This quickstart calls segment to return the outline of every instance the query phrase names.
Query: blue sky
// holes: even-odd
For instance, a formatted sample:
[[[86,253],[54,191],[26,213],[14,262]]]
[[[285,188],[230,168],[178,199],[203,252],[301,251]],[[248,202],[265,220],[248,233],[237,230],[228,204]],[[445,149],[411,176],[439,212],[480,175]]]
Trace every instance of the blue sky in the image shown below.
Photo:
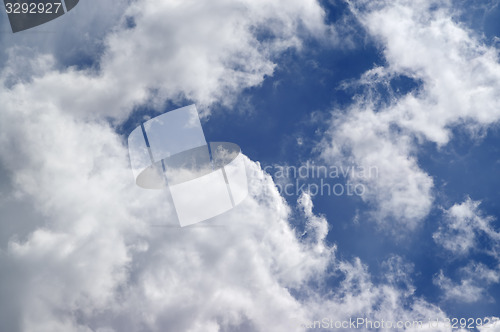
[[[164,0],[156,7],[146,1],[86,1],[65,16],[27,32],[10,35],[5,14],[0,17],[2,27],[0,65],[1,97],[5,104],[0,109],[0,211],[0,264],[14,267],[0,274],[0,298],[16,298],[12,305],[0,300],[0,317],[12,331],[31,331],[38,325],[45,331],[280,331],[308,330],[299,325],[326,317],[341,320],[358,317],[393,320],[497,317],[500,294],[500,150],[500,64],[498,54],[500,31],[500,4],[496,1],[315,1],[237,2],[214,1],[212,5]],[[175,212],[162,194],[135,188],[129,167],[126,142],[128,134],[143,120],[194,102],[198,107],[207,141],[237,142],[246,158],[250,197],[235,210],[207,222],[227,226],[186,230],[150,226],[175,221]],[[352,165],[378,168],[378,174],[373,177],[325,179],[331,184],[357,183],[366,189],[366,195],[279,195],[275,185],[283,184],[274,171],[280,166],[300,167],[308,162],[333,167]],[[301,183],[319,183],[306,177]],[[450,331],[446,326],[429,330]]]

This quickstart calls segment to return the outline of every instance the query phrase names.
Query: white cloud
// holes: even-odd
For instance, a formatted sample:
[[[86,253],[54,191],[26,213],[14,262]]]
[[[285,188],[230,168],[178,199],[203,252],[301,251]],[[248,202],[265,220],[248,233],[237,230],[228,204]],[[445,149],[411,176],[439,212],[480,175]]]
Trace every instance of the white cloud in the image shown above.
[[[108,33],[101,38],[101,56],[93,60],[99,65],[86,69],[60,68],[60,51],[44,54],[45,48],[35,43],[27,46],[6,48],[8,69],[3,71],[4,78],[11,78],[11,85],[17,83],[20,77],[28,76],[8,92],[21,100],[34,100],[56,105],[61,109],[76,115],[102,118],[108,116],[120,120],[126,119],[138,104],[148,104],[160,107],[166,99],[177,101],[183,98],[189,99],[206,108],[217,101],[229,106],[242,89],[260,84],[266,75],[272,75],[275,67],[274,58],[288,48],[301,48],[301,35],[312,35],[318,38],[329,38],[330,30],[324,23],[324,11],[314,0],[275,2],[241,0],[236,2],[223,0],[204,3],[193,1],[135,1],[123,9],[124,1],[113,7],[124,18],[132,17],[136,25],[129,30],[112,15],[92,15],[86,10],[89,4],[82,6],[83,13],[100,21],[110,20],[116,24],[112,29],[106,25],[94,24]],[[70,48],[81,40],[69,41],[65,38],[66,27],[62,25],[52,38],[64,39],[66,48]],[[37,63],[35,76],[29,76],[25,69],[29,64],[39,59],[45,59],[43,63]],[[98,34],[89,32],[91,40],[98,39]],[[94,25],[91,20],[88,25]]]
[[[457,257],[467,257],[472,253],[484,253],[490,255],[497,261],[497,265],[492,269],[484,265],[471,260],[469,264],[459,270],[460,281],[456,282],[445,276],[442,270],[434,279],[434,283],[442,289],[443,299],[472,303],[489,298],[487,290],[488,286],[499,282],[500,255],[498,250],[500,246],[500,234],[493,227],[491,223],[495,218],[489,216],[485,216],[479,208],[480,202],[467,198],[463,203],[455,204],[444,212],[444,219],[438,229],[433,235],[434,241]]]
[[[24,225],[20,237],[13,236],[0,253],[0,289],[0,320],[9,330],[40,331],[229,331],[239,329],[246,331],[277,331],[304,330],[293,324],[320,317],[344,319],[358,315],[388,320],[410,320],[443,317],[441,309],[415,296],[407,274],[412,269],[398,258],[387,263],[390,274],[385,282],[374,283],[365,265],[359,259],[349,262],[335,258],[335,246],[325,243],[329,225],[325,217],[314,214],[311,197],[303,194],[298,203],[306,223],[306,234],[298,236],[289,224],[290,208],[279,195],[270,176],[263,173],[258,164],[247,160],[251,181],[249,198],[234,210],[199,227],[176,228],[175,214],[165,194],[135,187],[122,140],[104,120],[108,116],[123,120],[140,103],[154,103],[186,97],[206,105],[216,102],[231,102],[231,96],[247,87],[256,85],[273,72],[275,55],[290,47],[300,47],[300,32],[322,36],[328,29],[322,24],[323,13],[316,1],[213,1],[209,3],[173,1],[137,1],[125,10],[137,23],[134,29],[117,28],[104,39],[105,51],[99,62],[99,69],[62,68],[60,55],[34,51],[20,66],[16,57],[27,49],[11,48],[9,62],[2,72],[2,111],[0,115],[0,162],[9,176],[11,192],[1,193],[2,200],[16,201],[29,212],[8,210],[11,220]],[[351,127],[364,129],[353,136],[341,132],[338,142],[352,144],[356,162],[373,162],[383,172],[373,199],[387,202],[378,212],[412,221],[421,219],[429,210],[432,181],[409,155],[413,146],[410,139],[393,134],[383,113],[369,112],[359,114]],[[333,275],[342,277],[340,285],[331,293],[324,286]],[[378,155],[362,144],[364,133],[374,142]],[[271,32],[272,38],[259,40],[255,35],[260,32]],[[29,74],[17,82],[16,77],[21,71]],[[397,284],[405,282],[405,290]]]
[[[403,263],[402,258],[394,257],[386,262],[389,282],[382,284],[374,284],[366,267],[358,258],[352,262],[338,261],[338,271],[342,273],[343,279],[339,286],[333,289],[330,294],[316,301],[318,303],[310,303],[314,310],[311,316],[320,321],[324,317],[331,318],[335,320],[346,320],[360,318],[373,321],[389,321],[393,324],[409,322],[422,322],[421,327],[408,328],[409,331],[427,330],[436,331],[448,331],[444,326],[434,327],[429,324],[429,319],[445,319],[445,314],[439,308],[413,295],[413,285],[403,290],[398,284],[401,280],[408,281],[408,275],[404,272],[410,272],[407,265],[404,271],[394,271],[407,264]],[[373,330],[370,326],[360,326],[358,330],[367,331]]]
[[[298,325],[317,317],[346,318],[359,314],[382,319],[412,319],[444,315],[439,309],[414,296],[408,289],[400,290],[397,282],[403,278],[399,267],[393,268],[394,278],[376,285],[361,261],[347,262],[335,258],[335,247],[324,242],[329,227],[325,217],[314,215],[311,197],[304,193],[298,203],[305,219],[307,234],[300,236],[289,226],[290,208],[279,194],[271,177],[263,172],[258,164],[247,160],[250,182],[250,197],[234,210],[200,226],[177,228],[172,206],[162,191],[149,191],[135,187],[127,158],[127,149],[109,125],[75,119],[66,113],[53,108],[41,112],[33,105],[21,109],[9,106],[0,114],[0,161],[10,173],[14,192],[5,194],[11,199],[25,202],[35,220],[28,220],[23,212],[13,213],[12,220],[31,228],[24,237],[10,239],[7,247],[0,252],[0,264],[9,268],[0,274],[3,295],[0,300],[1,321],[13,331],[88,331],[101,329],[105,331],[163,331],[167,329],[183,331],[230,331],[239,328],[245,331],[284,331],[303,330]],[[335,292],[325,291],[328,278],[334,274],[344,279]],[[397,260],[389,266],[405,266]]]
[[[487,287],[492,284],[499,282],[498,269],[491,269],[484,265],[485,264],[471,262],[471,263],[459,270],[461,277],[460,282],[455,282],[444,275],[443,271],[440,271],[439,274],[435,276],[433,282],[442,289],[442,298],[446,301],[451,301],[468,303],[472,303],[480,301],[493,301],[487,291]]]
[[[5,88],[0,92],[3,108],[0,118],[0,161],[9,177],[11,192],[2,193],[3,201],[15,201],[31,212],[9,210],[10,221],[25,225],[17,238],[13,233],[8,244],[2,243],[1,265],[13,267],[0,275],[3,294],[0,301],[2,325],[13,331],[86,331],[95,330],[136,331],[143,330],[214,331],[239,326],[251,330],[275,326],[277,330],[287,330],[292,318],[303,317],[305,309],[289,292],[288,287],[300,288],[315,275],[320,276],[332,259],[333,249],[323,244],[326,220],[307,214],[314,224],[310,229],[323,228],[322,233],[302,244],[287,224],[288,207],[274,189],[272,181],[254,166],[254,197],[232,214],[216,220],[230,225],[222,227],[204,227],[181,230],[171,226],[177,221],[165,193],[141,190],[135,187],[122,141],[103,120],[108,116],[124,120],[138,103],[157,103],[182,97],[191,98],[206,106],[214,102],[230,103],[240,89],[260,84],[265,76],[274,73],[274,57],[289,47],[300,47],[299,30],[319,36],[325,32],[322,8],[314,1],[260,2],[252,1],[199,3],[194,1],[138,1],[120,12],[135,18],[135,29],[123,29],[113,13],[100,16],[99,21],[110,20],[110,25],[86,22],[107,32],[101,39],[105,47],[96,67],[87,69],[65,68],[63,50],[31,41],[29,35],[15,48],[6,43],[7,57],[1,76]],[[51,35],[53,44],[82,49],[80,37],[71,43],[61,29]],[[88,36],[92,41],[100,39],[97,32]],[[259,32],[265,32],[271,38],[259,39]],[[270,194],[260,194],[265,187],[271,187]],[[64,17],[54,24],[64,25]]]
[[[169,227],[169,220],[176,222],[166,196],[160,192],[142,190],[134,186],[125,148],[109,126],[78,121],[56,110],[47,110],[42,114],[32,108],[25,111],[32,116],[22,117],[16,108],[2,113],[1,155],[3,164],[12,171],[18,198],[32,197],[38,225],[26,239],[13,239],[1,256],[4,263],[15,267],[1,277],[9,285],[19,304],[17,315],[23,330],[54,331],[86,330],[105,323],[119,331],[160,330],[177,327],[181,330],[195,330],[226,325],[240,325],[245,320],[262,330],[266,324],[283,325],[302,312],[300,305],[288,292],[287,287],[299,287],[314,274],[321,274],[332,257],[333,251],[325,246],[321,237],[302,245],[287,224],[288,207],[274,189],[264,196],[261,191],[274,185],[253,163],[248,163],[254,174],[251,189],[254,196],[236,211],[216,220],[221,227],[205,227],[182,229]],[[8,306],[8,298],[2,297],[2,308]],[[15,284],[4,279],[14,277],[19,281]],[[102,312],[108,313],[106,318],[99,317]],[[111,318],[121,316],[115,323]],[[165,227],[151,227],[162,223]],[[310,210],[309,218],[315,219]],[[10,150],[18,143],[18,149]],[[127,322],[126,327],[117,328]]]
[[[500,118],[500,101],[497,96],[500,89],[500,66],[496,49],[483,44],[477,35],[465,28],[454,19],[454,12],[450,1],[411,1],[407,0],[391,1],[361,1],[350,2],[353,12],[371,36],[377,40],[386,63],[383,67],[375,67],[364,74],[356,84],[366,89],[345,112],[335,111],[328,138],[321,145],[324,159],[334,163],[351,163],[379,167],[378,177],[365,180],[368,191],[364,198],[367,202],[375,204],[374,216],[383,225],[399,225],[413,230],[428,214],[433,202],[433,178],[420,168],[417,157],[419,144],[425,141],[432,142],[441,147],[451,139],[450,127],[463,126],[473,135],[478,131],[498,122]],[[390,89],[390,80],[400,76],[406,76],[419,83],[419,88],[401,96]],[[386,89],[382,94],[379,88]],[[402,227],[395,227],[399,232]]]
[[[57,59],[59,70],[68,65],[72,65],[80,61],[97,60],[102,54],[103,40],[113,27],[120,25],[125,10],[130,4],[132,0],[91,0],[89,1],[80,1],[75,10],[43,25],[15,34],[11,33],[7,15],[3,16],[0,37],[0,41],[3,47],[0,51],[0,63],[3,67],[11,48],[21,48],[27,53],[33,52],[43,54],[52,53]]]
[[[328,163],[346,165],[354,164],[367,168],[377,168],[377,172],[362,178],[349,178],[355,183],[361,183],[365,185],[366,190],[362,198],[366,201],[376,203],[375,218],[380,221],[383,226],[403,225],[410,229],[415,228],[420,220],[426,216],[431,207],[433,179],[420,169],[413,153],[414,148],[410,138],[394,133],[390,128],[390,124],[385,122],[368,104],[353,106],[346,116],[336,117],[329,132],[329,138],[322,143],[322,156]],[[401,227],[394,227],[393,232],[401,232]]]
[[[500,243],[500,233],[496,232],[490,223],[495,219],[491,216],[484,216],[479,209],[480,202],[467,198],[462,204],[455,204],[449,209],[444,211],[445,215],[444,222],[433,235],[434,240],[439,244],[454,254],[464,255],[473,250],[483,250],[489,246],[487,243],[480,247],[478,241],[478,237],[482,234],[493,241],[493,251]]]
[[[483,320],[487,322],[482,326],[477,328],[480,332],[487,331],[496,332],[500,331],[500,326],[499,324],[500,318],[496,317],[486,317],[488,318],[488,322],[486,319]]]
[[[441,272],[434,278],[434,283],[441,288],[443,294],[444,300],[450,300],[468,303],[473,303],[483,299],[485,295],[483,287],[476,284],[470,279],[463,279],[459,284],[455,283],[444,275],[443,271],[439,271]]]

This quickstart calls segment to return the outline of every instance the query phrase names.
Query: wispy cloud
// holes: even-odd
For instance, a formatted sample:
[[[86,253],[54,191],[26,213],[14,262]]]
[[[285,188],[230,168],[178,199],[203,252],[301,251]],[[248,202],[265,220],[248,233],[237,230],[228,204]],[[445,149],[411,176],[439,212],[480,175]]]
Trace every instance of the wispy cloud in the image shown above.
[[[421,142],[433,142],[438,148],[445,146],[452,137],[450,128],[461,126],[474,136],[477,132],[494,124],[500,119],[500,103],[497,97],[500,90],[500,68],[496,48],[485,45],[477,35],[455,20],[455,11],[449,1],[350,1],[350,8],[369,34],[377,41],[385,61],[384,66],[376,66],[361,77],[357,83],[365,89],[345,111],[334,110],[329,135],[322,143],[323,158],[333,163],[351,163],[379,167],[379,177],[365,180],[369,192],[364,197],[367,202],[375,204],[374,217],[383,225],[397,226],[398,232],[405,228],[414,229],[425,219],[431,209],[434,198],[434,182],[432,176],[421,168],[417,157]],[[416,87],[401,95],[392,91],[390,82],[400,76],[414,81]]]

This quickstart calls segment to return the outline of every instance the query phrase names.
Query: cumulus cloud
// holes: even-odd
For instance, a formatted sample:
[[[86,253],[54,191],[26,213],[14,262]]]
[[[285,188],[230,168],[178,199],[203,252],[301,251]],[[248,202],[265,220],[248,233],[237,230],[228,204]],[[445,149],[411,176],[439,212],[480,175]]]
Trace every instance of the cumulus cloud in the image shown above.
[[[162,331],[166,328],[185,331],[229,331],[239,327],[247,331],[262,331],[272,326],[273,331],[290,331],[314,315],[335,313],[341,308],[339,317],[371,311],[382,301],[388,307],[375,311],[381,318],[398,307],[403,296],[396,287],[376,287],[360,261],[334,263],[334,248],[326,244],[327,221],[323,217],[314,215],[311,198],[306,194],[299,199],[309,234],[301,240],[288,223],[290,209],[278,193],[270,176],[264,173],[257,164],[247,160],[250,177],[250,197],[239,207],[202,227],[176,228],[170,222],[174,217],[172,208],[163,192],[145,191],[135,188],[126,158],[126,149],[109,126],[77,121],[63,113],[46,111],[44,115],[27,117],[12,125],[18,114],[15,110],[2,116],[10,126],[2,126],[2,156],[6,155],[10,145],[20,143],[15,159],[3,158],[3,162],[15,172],[13,179],[18,199],[28,196],[33,198],[38,226],[24,239],[12,239],[1,257],[3,266],[12,266],[7,274],[2,274],[2,284],[10,284],[8,292],[16,298],[14,313],[1,318],[16,330],[59,331]],[[328,276],[327,269],[337,265],[336,270],[347,277],[332,299],[324,298],[307,286],[310,281]],[[423,315],[438,309],[418,301],[415,310]],[[2,297],[2,308],[11,306],[11,297]],[[302,294],[299,298],[292,296],[292,289]],[[46,130],[51,125],[65,130]],[[399,312],[409,318],[410,312]]]
[[[324,11],[314,0],[281,2],[247,1],[228,2],[223,0],[204,3],[193,1],[153,1],[143,0],[134,2],[118,11],[121,15],[119,20],[110,14],[100,17],[86,11],[86,4],[82,9],[87,17],[106,19],[116,23],[113,27],[100,27],[108,32],[101,39],[99,57],[92,60],[95,64],[91,68],[61,67],[59,53],[43,53],[44,47],[31,46],[7,48],[7,63],[22,63],[2,72],[4,76],[15,77],[17,81],[11,79],[9,94],[17,96],[21,100],[35,100],[52,104],[75,115],[97,118],[111,117],[118,120],[125,120],[136,106],[146,104],[152,107],[161,107],[167,98],[171,101],[190,99],[206,109],[213,103],[231,104],[237,93],[246,88],[259,85],[266,75],[272,75],[275,67],[274,59],[284,50],[301,47],[301,36],[314,36],[318,38],[329,38],[333,35],[324,23]],[[31,65],[38,69],[31,77],[25,69]],[[64,28],[52,33],[64,39]],[[66,47],[79,43],[78,37],[75,41],[68,41]],[[109,7],[123,7],[125,2],[120,2]],[[134,22],[126,26],[126,20]],[[95,25],[92,20],[86,25]]]
[[[253,163],[248,161],[253,180],[250,188],[253,196],[237,210],[218,219],[216,227],[175,228],[170,221],[176,222],[172,207],[164,193],[136,188],[128,165],[126,149],[119,138],[108,125],[79,121],[57,110],[44,110],[43,114],[35,109],[25,110],[31,115],[19,119],[18,108],[2,113],[1,162],[12,171],[13,199],[33,198],[36,227],[23,239],[12,238],[1,255],[4,266],[12,266],[8,274],[2,273],[2,284],[8,283],[18,303],[15,319],[6,316],[2,319],[18,327],[11,330],[74,331],[105,327],[120,331],[163,330],[167,327],[179,330],[215,330],[248,324],[259,330],[265,329],[266,324],[277,324],[277,330],[283,330],[293,317],[303,315],[300,304],[289,294],[288,287],[300,288],[312,275],[321,275],[333,257],[333,250],[324,244],[324,232],[302,244],[287,223],[289,208],[275,190],[271,179]],[[313,216],[311,202],[304,198],[304,206],[312,228],[325,228],[326,220]],[[10,307],[10,297],[3,297],[2,308]],[[19,147],[14,155],[10,148],[18,143]],[[27,222],[15,219],[10,222]],[[14,277],[18,283],[9,280]]]
[[[206,106],[214,102],[231,103],[234,94],[247,87],[257,85],[274,70],[274,56],[291,47],[300,47],[300,34],[322,35],[325,31],[322,8],[313,1],[278,3],[247,1],[231,2],[141,1],[111,5],[101,16],[91,15],[89,1],[77,8],[86,12],[89,40],[100,40],[101,52],[90,46],[93,65],[89,67],[65,67],[65,62],[76,61],[63,55],[71,47],[82,50],[82,37],[71,40],[63,29],[54,29],[49,43],[34,43],[28,34],[12,48],[7,41],[1,80],[4,88],[0,94],[4,105],[0,118],[0,161],[8,177],[2,187],[2,201],[15,202],[30,212],[12,211],[11,204],[1,204],[2,211],[8,210],[9,221],[2,223],[2,231],[7,231],[6,222],[20,224],[15,233],[3,237],[0,260],[7,269],[0,274],[2,289],[1,311],[2,325],[12,331],[163,331],[167,329],[182,331],[208,331],[231,330],[237,326],[245,330],[265,330],[267,326],[276,326],[276,330],[287,330],[293,318],[304,317],[304,310],[288,289],[302,287],[312,276],[321,275],[331,261],[334,250],[324,243],[326,219],[318,219],[308,210],[312,229],[321,229],[320,233],[301,243],[287,222],[289,208],[275,190],[264,196],[260,191],[274,184],[253,163],[253,197],[232,214],[219,219],[220,227],[177,229],[174,211],[166,193],[140,190],[134,186],[123,141],[104,120],[109,116],[122,121],[140,103],[159,105],[166,99],[189,98]],[[53,22],[62,26],[65,17]],[[64,45],[65,51],[55,45]]]
[[[301,199],[312,235],[301,241],[287,223],[289,208],[276,191],[272,182],[254,163],[247,161],[252,174],[251,197],[235,211],[216,220],[220,225],[177,229],[174,211],[166,193],[141,190],[134,185],[123,141],[105,120],[109,117],[123,121],[138,104],[160,105],[167,99],[188,98],[207,106],[215,102],[231,103],[235,94],[247,87],[257,85],[275,69],[274,58],[289,47],[301,48],[300,34],[320,36],[326,32],[321,7],[314,1],[274,2],[239,1],[235,2],[138,1],[132,3],[122,2],[102,16],[89,15],[87,4],[77,8],[98,21],[87,35],[91,40],[101,40],[102,51],[94,58],[90,67],[65,67],[65,60],[71,62],[55,44],[82,49],[82,37],[71,41],[62,29],[55,29],[50,36],[51,46],[33,42],[28,33],[15,47],[6,43],[4,65],[1,73],[3,110],[0,116],[0,161],[8,179],[2,178],[2,212],[8,210],[9,221],[2,223],[2,231],[8,230],[6,223],[22,224],[13,235],[2,236],[1,262],[7,269],[0,274],[2,295],[0,301],[2,325],[12,331],[163,331],[167,328],[178,331],[261,330],[273,325],[275,330],[289,330],[293,318],[305,318],[306,311],[289,289],[303,289],[308,281],[322,275],[333,259],[334,249],[325,243],[327,220],[313,215],[310,197]],[[14,211],[4,202],[15,202],[30,212]]]
[[[102,50],[89,67],[65,67],[61,49],[53,52],[26,39],[23,47],[9,47],[1,75],[0,163],[7,176],[1,179],[1,213],[9,217],[0,230],[8,230],[7,223],[20,224],[9,236],[2,235],[0,250],[0,321],[10,331],[235,331],[304,331],[300,325],[316,318],[347,319],[358,316],[397,321],[445,317],[442,310],[415,295],[410,276],[413,267],[398,256],[386,261],[387,279],[376,283],[360,258],[348,261],[337,258],[335,245],[327,242],[328,220],[315,212],[310,194],[303,194],[297,202],[307,232],[298,235],[289,223],[291,209],[278,192],[270,176],[264,173],[257,162],[246,160],[250,180],[250,198],[230,212],[199,226],[178,229],[173,207],[164,191],[144,191],[134,185],[123,140],[106,120],[123,120],[139,105],[159,106],[166,100],[191,99],[203,105],[233,102],[232,96],[243,89],[260,84],[265,76],[273,73],[276,55],[291,47],[300,48],[302,35],[312,34],[320,39],[330,31],[323,23],[324,13],[316,1],[212,1],[208,4],[191,1],[140,1],[120,3],[118,11],[109,15],[111,24],[95,25],[107,31],[101,38]],[[334,143],[348,148],[355,163],[374,163],[382,174],[380,179],[372,179],[376,190],[366,197],[380,203],[379,216],[393,216],[412,223],[426,215],[431,203],[432,179],[419,168],[416,159],[410,156],[414,146],[411,138],[421,132],[395,120],[396,106],[381,111],[357,106],[369,104],[365,101],[352,108],[350,117],[340,118],[335,126],[341,129]],[[344,157],[332,143],[324,158]],[[399,136],[390,128],[395,122],[412,135]],[[325,287],[330,277],[341,280],[333,290]]]
[[[135,187],[127,158],[127,150],[120,138],[108,124],[84,121],[55,108],[38,109],[34,103],[29,107],[8,107],[0,116],[0,154],[3,166],[12,174],[9,186],[15,190],[2,193],[12,200],[24,202],[31,211],[30,221],[24,213],[14,213],[9,221],[33,226],[23,237],[11,237],[0,254],[1,265],[6,267],[0,274],[2,289],[0,311],[3,324],[13,331],[163,331],[167,329],[183,331],[266,331],[303,331],[302,325],[315,318],[345,319],[357,315],[368,315],[374,319],[412,319],[443,316],[440,309],[414,296],[410,286],[402,291],[398,282],[404,279],[404,264],[397,260],[388,263],[394,277],[380,283],[373,282],[366,266],[358,259],[351,262],[336,259],[334,246],[326,242],[328,223],[325,217],[316,215],[309,194],[301,195],[298,204],[305,222],[306,234],[298,234],[289,224],[291,209],[279,194],[272,179],[258,164],[247,159],[250,197],[230,212],[199,226],[179,229],[169,197],[161,191],[148,191]],[[331,276],[341,277],[342,283],[331,293],[324,285]]]

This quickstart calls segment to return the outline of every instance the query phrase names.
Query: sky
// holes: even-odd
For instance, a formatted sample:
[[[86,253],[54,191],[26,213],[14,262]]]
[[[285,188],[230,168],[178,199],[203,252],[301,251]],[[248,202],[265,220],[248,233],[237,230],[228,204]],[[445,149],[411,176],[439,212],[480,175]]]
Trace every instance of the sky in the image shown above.
[[[0,331],[119,331],[292,331],[335,330],[335,323],[368,320],[373,323],[342,326],[345,331],[466,331],[499,331],[500,265],[500,131],[500,5],[499,1],[405,0],[211,0],[82,0],[73,10],[51,22],[13,34],[4,10],[0,18]],[[136,187],[128,156],[127,136],[144,121],[169,111],[196,103],[207,142],[236,142],[245,157],[249,196],[231,211],[192,226],[179,227],[175,208],[164,191]]]

